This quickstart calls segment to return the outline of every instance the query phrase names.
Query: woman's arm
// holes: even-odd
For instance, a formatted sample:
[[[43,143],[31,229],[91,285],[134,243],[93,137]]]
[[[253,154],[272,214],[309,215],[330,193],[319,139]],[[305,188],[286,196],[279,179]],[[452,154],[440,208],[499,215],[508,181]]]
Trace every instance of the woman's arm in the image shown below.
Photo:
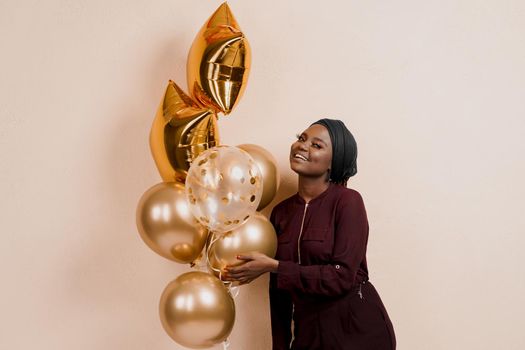
[[[287,291],[275,288],[275,282],[276,275],[271,273],[270,278],[269,298],[270,306],[271,326],[272,340],[272,350],[289,350],[292,337],[291,326],[292,322],[293,308],[292,297]]]
[[[240,282],[240,284],[245,284],[249,283],[263,274],[267,272],[276,272],[278,267],[279,261],[258,252],[244,252],[246,254],[238,255],[236,259],[248,261],[244,264],[236,267],[226,266],[223,276],[223,280]],[[275,222],[276,211],[279,206],[279,204],[272,209],[269,220],[274,227],[276,232],[280,232]]]
[[[369,229],[366,211],[362,197],[357,191],[347,192],[338,205],[335,221],[335,240],[331,263],[324,265],[314,265],[304,266],[291,261],[277,261],[259,253],[246,255],[238,257],[249,262],[237,267],[229,268],[227,278],[249,282],[266,272],[275,272],[277,276],[276,288],[302,294],[309,294],[331,296],[335,296],[343,294],[350,290],[355,283],[355,279],[361,262],[365,256]]]
[[[278,269],[279,261],[269,257],[259,252],[250,252],[245,254],[237,256],[237,259],[247,261],[243,264],[235,267],[226,267],[225,269],[224,280],[237,281],[241,284],[249,283],[263,274],[267,272],[276,272]]]

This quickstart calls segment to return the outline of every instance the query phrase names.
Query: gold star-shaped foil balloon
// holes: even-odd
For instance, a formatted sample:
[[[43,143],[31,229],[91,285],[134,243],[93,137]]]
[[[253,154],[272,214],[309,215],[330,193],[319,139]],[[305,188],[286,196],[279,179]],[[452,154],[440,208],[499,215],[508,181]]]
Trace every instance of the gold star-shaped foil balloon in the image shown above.
[[[178,182],[184,184],[190,164],[200,153],[219,144],[219,139],[216,113],[209,108],[200,106],[182,91],[171,79],[159,107],[150,132],[150,148],[157,167],[164,182]]]
[[[192,97],[202,105],[211,108],[217,112],[229,114],[242,96],[247,83],[251,60],[251,51],[248,41],[242,32],[229,7],[225,2],[216,10],[203,26],[194,40],[188,56],[187,67],[187,77],[189,90]]]

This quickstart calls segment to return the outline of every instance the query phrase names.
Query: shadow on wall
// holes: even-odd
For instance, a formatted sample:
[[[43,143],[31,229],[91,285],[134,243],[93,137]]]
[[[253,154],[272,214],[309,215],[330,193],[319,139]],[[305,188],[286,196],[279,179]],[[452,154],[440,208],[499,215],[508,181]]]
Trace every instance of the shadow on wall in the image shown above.
[[[103,197],[91,200],[100,206],[93,211],[93,220],[87,223],[90,231],[81,246],[77,247],[75,263],[67,269],[67,302],[75,314],[82,315],[83,327],[89,334],[91,347],[106,349],[130,349],[163,348],[173,343],[163,331],[158,315],[158,303],[162,290],[173,278],[189,270],[188,266],[172,262],[157,255],[142,242],[135,224],[135,213],[137,204],[142,194],[150,187],[161,181],[150,153],[149,144],[149,133],[152,121],[168,80],[185,81],[186,50],[177,50],[177,37],[159,46],[157,54],[153,53],[149,66],[136,75],[143,78],[138,87],[128,90],[133,93],[124,99],[116,100],[112,110],[119,111],[117,115],[109,116],[116,119],[115,128],[108,138],[97,141],[107,143],[103,154],[90,155],[99,161],[96,187],[98,193],[104,193]],[[166,72],[176,72],[172,76]]]

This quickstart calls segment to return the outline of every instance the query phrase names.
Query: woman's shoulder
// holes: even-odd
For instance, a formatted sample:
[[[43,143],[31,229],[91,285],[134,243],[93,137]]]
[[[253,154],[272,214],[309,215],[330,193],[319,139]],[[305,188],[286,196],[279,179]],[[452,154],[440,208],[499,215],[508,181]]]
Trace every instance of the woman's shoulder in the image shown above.
[[[337,185],[336,188],[337,194],[339,204],[342,205],[359,202],[363,202],[363,198],[361,194],[358,190],[351,188],[346,187],[341,185]]]
[[[291,211],[291,206],[294,200],[294,198],[297,194],[296,194],[286,198],[275,205],[272,209],[270,215],[270,221],[275,225],[283,220],[286,220],[286,218]]]

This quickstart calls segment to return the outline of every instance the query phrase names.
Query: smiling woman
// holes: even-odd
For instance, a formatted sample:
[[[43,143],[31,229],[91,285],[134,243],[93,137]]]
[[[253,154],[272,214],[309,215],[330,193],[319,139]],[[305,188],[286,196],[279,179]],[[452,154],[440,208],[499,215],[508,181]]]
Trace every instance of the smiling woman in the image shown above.
[[[366,252],[369,230],[368,221],[363,199],[358,191],[346,187],[348,179],[357,173],[357,145],[353,136],[341,120],[321,119],[299,134],[290,149],[290,167],[299,177],[297,193],[281,202],[273,208],[270,219],[278,235],[278,247],[275,260],[257,252],[237,257],[246,261],[243,265],[227,268],[226,279],[246,284],[266,272],[270,272],[270,298],[273,350],[315,350],[333,349],[390,350],[396,349],[396,340],[393,327],[388,314],[376,290],[369,280]]]
[[[290,152],[290,166],[295,172],[300,173],[307,177],[314,178],[325,175],[327,181],[329,178],[332,153],[332,148],[329,134],[326,128],[319,124],[314,124],[297,136],[297,141],[292,144]]]

